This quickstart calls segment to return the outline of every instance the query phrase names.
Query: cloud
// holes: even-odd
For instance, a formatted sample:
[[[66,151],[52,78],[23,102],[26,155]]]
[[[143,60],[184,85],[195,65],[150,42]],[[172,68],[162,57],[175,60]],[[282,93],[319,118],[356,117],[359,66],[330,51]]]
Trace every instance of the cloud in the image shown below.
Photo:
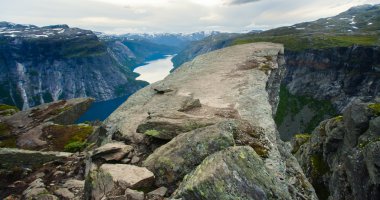
[[[244,4],[256,2],[261,0],[229,0],[228,3],[230,5],[239,5]]]
[[[380,0],[334,0],[323,0],[311,1],[305,5],[305,0],[189,0],[55,0],[53,5],[50,0],[0,0],[1,9],[0,16],[1,20],[24,24],[34,24],[40,26],[55,24],[67,24],[72,27],[77,27],[97,31],[120,34],[129,32],[152,33],[159,32],[188,33],[205,30],[213,30],[231,32],[239,32],[257,29],[268,29],[308,21],[312,21],[319,18],[333,16],[353,6],[369,3],[380,3]]]

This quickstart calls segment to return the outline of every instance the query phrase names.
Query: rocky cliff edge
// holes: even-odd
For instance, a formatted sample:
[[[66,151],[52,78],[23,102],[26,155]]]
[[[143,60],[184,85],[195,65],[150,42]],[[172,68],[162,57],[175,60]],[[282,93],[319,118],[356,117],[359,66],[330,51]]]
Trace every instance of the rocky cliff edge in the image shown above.
[[[87,166],[87,175],[85,189],[86,199],[100,199],[104,197],[111,199],[134,196],[144,200],[144,191],[148,192],[145,197],[159,193],[163,196],[186,199],[316,199],[314,189],[305,177],[297,162],[280,139],[272,116],[277,107],[279,85],[283,75],[284,68],[283,45],[268,43],[256,43],[229,47],[200,56],[182,66],[163,80],[147,87],[134,94],[105,121],[105,131],[99,135],[99,143],[106,144],[93,152]],[[121,174],[130,174],[130,176],[121,176]]]

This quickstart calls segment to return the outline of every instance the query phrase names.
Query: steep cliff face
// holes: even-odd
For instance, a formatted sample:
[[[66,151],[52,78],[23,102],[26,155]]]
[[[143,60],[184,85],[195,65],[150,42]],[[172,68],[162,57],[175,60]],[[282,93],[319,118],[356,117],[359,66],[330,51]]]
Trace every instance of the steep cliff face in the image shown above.
[[[287,72],[282,84],[283,84],[281,97],[283,102],[281,102],[276,118],[276,122],[283,139],[289,140],[293,134],[300,133],[309,133],[323,120],[334,116],[343,111],[350,103],[356,99],[360,99],[364,101],[370,101],[375,99],[380,93],[380,50],[378,46],[371,47],[355,46],[350,47],[339,47],[321,50],[315,49],[298,52],[290,51],[286,51]]]
[[[322,50],[308,50],[300,52],[286,52],[287,68],[287,73],[283,83],[284,83],[292,94],[303,95],[309,96],[319,100],[330,100],[338,112],[342,112],[350,102],[357,98],[362,99],[373,100],[376,95],[380,94],[380,49],[378,46],[374,47],[353,46],[348,48],[340,47]]]
[[[271,43],[256,43],[226,48],[200,56],[175,71],[163,80],[146,87],[133,95],[105,121],[107,131],[100,139],[104,145],[93,152],[91,163],[87,166],[86,199],[100,199],[106,195],[109,199],[124,196],[124,191],[161,188],[167,188],[162,196],[187,199],[253,199],[257,198],[278,199],[316,199],[314,190],[306,179],[294,157],[290,153],[287,145],[280,140],[273,118],[273,111],[277,106],[277,96],[284,66],[283,46]],[[124,177],[119,175],[134,169],[139,177]],[[111,147],[120,149],[116,152],[111,151]],[[126,143],[128,147],[120,145],[120,141]],[[129,159],[122,159],[127,154]]]
[[[314,186],[320,199],[380,199],[380,186],[379,188],[380,176],[379,166],[380,160],[380,104],[378,98],[377,102],[367,103],[356,101],[343,112],[343,116],[339,116],[322,122],[310,135],[297,135],[292,141],[293,147],[293,151],[308,178]]]
[[[137,75],[132,72],[125,63],[119,63],[107,50],[107,46],[103,43],[90,31],[73,28],[63,25],[44,27],[38,27],[31,25],[26,26],[7,23],[4,22],[0,24],[0,69],[2,72],[0,76],[0,101],[8,104],[17,105],[19,108],[26,109],[33,106],[61,99],[68,99],[78,97],[94,97],[98,101],[110,99],[120,96],[130,94],[147,84],[144,82],[134,80]]]

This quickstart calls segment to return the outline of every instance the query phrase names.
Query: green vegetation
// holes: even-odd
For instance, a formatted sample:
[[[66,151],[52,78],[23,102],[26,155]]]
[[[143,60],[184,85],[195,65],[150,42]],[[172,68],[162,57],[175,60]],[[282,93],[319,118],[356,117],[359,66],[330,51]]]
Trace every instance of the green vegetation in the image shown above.
[[[339,122],[343,121],[343,116],[339,115],[341,116],[338,116],[334,117],[335,122]]]
[[[52,145],[50,145],[54,148],[49,150],[65,150],[67,145],[69,145],[68,148],[78,147],[80,142],[82,147],[87,145],[86,140],[88,136],[92,134],[93,130],[93,126],[81,125],[53,125],[48,127],[44,128],[43,133],[44,131],[44,137],[50,136],[49,141]]]
[[[10,109],[14,109],[18,111],[20,110],[17,108],[18,107],[3,104],[0,104],[0,111],[2,111]]]
[[[301,146],[309,141],[311,137],[311,134],[306,133],[302,134],[297,134],[293,136],[296,138],[294,146],[292,152],[294,154],[298,151]]]
[[[0,104],[0,111],[5,111],[6,110],[13,109],[17,111],[19,111],[19,110],[16,106],[12,106],[3,104]]]
[[[376,116],[380,116],[380,103],[376,103],[368,105],[368,108],[372,110],[372,111]]]
[[[159,131],[155,130],[147,130],[147,132],[146,130],[144,134],[150,136],[154,137],[159,135],[161,133]]]
[[[69,110],[72,109],[72,106],[68,105],[62,108],[57,109],[50,113],[53,115],[57,115]]]
[[[11,134],[11,129],[9,125],[0,122],[0,148],[15,148],[17,147],[16,142],[17,137]]]
[[[66,58],[77,58],[95,56],[100,56],[106,54],[106,47],[102,42],[97,40],[98,39],[86,39],[80,38],[82,39],[77,39],[77,41],[71,41],[66,44],[63,44],[62,49],[62,55]]]
[[[336,115],[336,111],[332,105],[329,101],[322,101],[314,99],[310,97],[304,96],[299,96],[293,95],[288,91],[286,87],[282,85],[280,88],[280,99],[276,114],[275,119],[277,126],[281,126],[286,116],[290,116],[292,118],[300,112],[306,106],[313,110],[315,114],[310,121],[303,125],[304,132],[312,132],[318,125],[322,121],[327,117]]]
[[[10,136],[10,131],[11,131],[9,126],[7,124],[0,122],[0,139],[4,137],[6,137]]]
[[[329,191],[328,189],[321,180],[322,180],[322,176],[330,171],[329,167],[325,161],[324,161],[322,156],[317,154],[316,155],[312,155],[310,159],[311,169],[312,183],[316,191],[317,195],[319,199],[327,199],[329,195]]]
[[[116,85],[114,92],[116,96],[120,96],[126,93],[127,89],[126,85],[118,85],[117,87]]]
[[[312,178],[319,178],[325,174],[330,170],[327,164],[323,159],[322,155],[316,154],[314,155],[312,155],[310,159],[312,170],[311,172]]]
[[[364,141],[360,143],[359,143],[358,147],[361,149],[364,149],[367,145],[378,142],[380,141],[380,137],[376,137],[378,138],[370,139],[371,140]]]
[[[311,138],[311,134],[305,133],[303,134],[296,134],[294,137],[298,139],[304,139],[309,140]]]
[[[248,35],[241,37],[236,38],[232,43],[232,45],[237,45],[256,42],[269,42],[282,43],[286,49],[293,51],[302,51],[308,49],[323,49],[335,47],[348,47],[354,45],[370,46],[375,45],[379,43],[379,35],[334,35],[326,34],[304,35],[300,35],[294,34],[274,36],[263,35],[257,34]]]
[[[87,147],[88,145],[89,144],[85,142],[75,141],[73,142],[71,142],[64,146],[64,151],[68,152],[72,152],[72,153],[81,151]]]

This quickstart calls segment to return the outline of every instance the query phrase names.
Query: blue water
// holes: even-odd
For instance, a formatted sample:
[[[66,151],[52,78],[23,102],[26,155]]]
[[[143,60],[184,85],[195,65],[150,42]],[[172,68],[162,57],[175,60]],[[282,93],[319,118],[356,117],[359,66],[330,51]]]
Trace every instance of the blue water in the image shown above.
[[[173,63],[171,61],[172,55],[168,55],[156,60],[151,60],[145,65],[139,67],[133,70],[141,75],[136,80],[144,80],[150,83],[153,83],[160,80],[164,79],[170,72],[173,67]],[[82,123],[86,121],[93,121],[98,120],[102,121],[104,120],[123,103],[127,100],[129,96],[124,96],[115,99],[101,102],[96,102],[91,105],[88,111],[83,114],[77,121],[76,123]]]
[[[82,123],[86,121],[93,121],[98,120],[102,121],[104,120],[114,111],[123,103],[127,100],[129,96],[125,96],[106,101],[93,103],[87,111],[78,119],[76,123]]]

